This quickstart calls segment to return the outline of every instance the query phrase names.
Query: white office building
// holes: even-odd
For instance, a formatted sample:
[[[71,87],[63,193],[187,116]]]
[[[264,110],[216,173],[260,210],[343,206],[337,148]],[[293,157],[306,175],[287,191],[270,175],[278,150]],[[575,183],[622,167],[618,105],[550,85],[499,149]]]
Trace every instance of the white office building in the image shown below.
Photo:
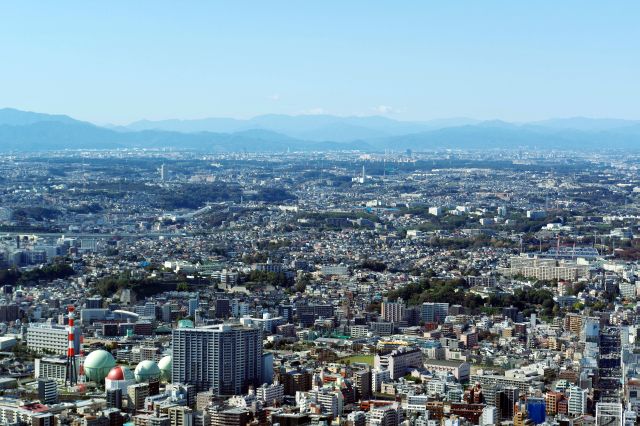
[[[389,371],[391,380],[395,380],[403,376],[412,368],[423,368],[423,356],[421,350],[418,348],[404,348],[404,347],[395,350],[388,354],[384,355],[376,355],[374,359],[374,367],[376,370],[385,369]]]
[[[581,415],[586,413],[587,407],[587,395],[588,391],[576,386],[574,386],[569,389],[568,408],[568,413],[574,415]]]
[[[296,403],[300,408],[302,412],[311,411],[314,406],[320,409],[320,412],[329,416],[334,419],[342,414],[344,403],[344,398],[341,391],[335,390],[330,390],[326,388],[323,388],[306,392],[296,392]]]
[[[491,405],[486,405],[483,409],[480,421],[480,426],[488,426],[497,424],[499,421],[498,411],[496,407]]]
[[[274,402],[281,403],[284,398],[284,386],[276,382],[270,385],[264,384],[256,389],[256,398],[262,402],[268,405],[272,405]]]
[[[614,425],[618,425],[629,424],[624,422],[623,407],[621,403],[610,403],[598,402],[596,405],[596,426]]]
[[[387,370],[375,369],[371,371],[372,379],[372,388],[374,392],[380,392],[382,383],[388,382],[392,381],[391,380],[390,372]]]
[[[66,356],[68,347],[68,332],[65,326],[48,323],[33,323],[28,326],[26,338],[27,342],[27,347],[34,352],[51,354]],[[74,332],[75,340],[75,352],[80,354],[80,348],[81,328],[77,325]]]
[[[403,415],[401,407],[395,402],[388,405],[372,407],[369,413],[369,420],[368,425],[373,426],[391,426],[400,425],[403,420]]]
[[[66,358],[60,357],[61,358],[51,357],[47,357],[43,358],[37,358],[34,362],[34,375],[35,379],[46,378],[55,380],[60,383],[64,383],[66,378]]]

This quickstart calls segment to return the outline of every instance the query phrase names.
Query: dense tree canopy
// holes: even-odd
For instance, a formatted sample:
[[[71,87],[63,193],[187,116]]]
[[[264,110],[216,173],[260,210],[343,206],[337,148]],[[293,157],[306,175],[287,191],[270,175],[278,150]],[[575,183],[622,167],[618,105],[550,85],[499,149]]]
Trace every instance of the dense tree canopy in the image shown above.
[[[63,263],[53,263],[55,264],[45,266],[26,271],[21,271],[17,269],[8,269],[0,270],[0,283],[14,285],[16,284],[23,285],[30,282],[36,282],[40,280],[45,280],[50,281],[56,279],[66,278],[74,274],[74,270],[69,264]]]
[[[488,300],[467,291],[465,280],[460,279],[456,280],[434,280],[424,279],[416,283],[410,283],[399,289],[390,292],[386,295],[391,301],[401,298],[411,305],[419,305],[425,302],[442,302],[461,305],[475,313],[486,308],[499,308],[513,306],[519,309],[526,315],[537,310],[547,316],[552,315],[555,304],[552,292],[544,288],[527,288],[515,290],[513,294],[499,295],[493,296]]]

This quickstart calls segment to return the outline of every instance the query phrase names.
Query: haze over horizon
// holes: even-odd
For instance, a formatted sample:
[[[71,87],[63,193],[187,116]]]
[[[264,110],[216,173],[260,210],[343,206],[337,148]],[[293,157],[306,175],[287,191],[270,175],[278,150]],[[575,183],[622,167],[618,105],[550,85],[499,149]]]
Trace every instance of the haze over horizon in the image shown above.
[[[380,113],[362,114],[349,114],[343,115],[324,112],[281,113],[269,112],[243,117],[220,116],[208,115],[188,117],[182,117],[178,115],[164,118],[151,119],[144,116],[127,122],[117,123],[105,121],[83,120],[73,114],[62,111],[50,112],[51,111],[22,110],[9,105],[0,105],[0,110],[6,109],[29,113],[61,115],[80,120],[102,127],[130,127],[142,122],[157,123],[176,121],[181,122],[194,122],[212,119],[232,120],[242,122],[248,122],[262,117],[279,116],[295,118],[302,117],[331,117],[341,119],[352,119],[383,118],[403,123],[414,123],[451,122],[458,126],[457,121],[464,122],[485,123],[502,122],[519,125],[558,120],[591,120],[595,121],[616,120],[633,122],[640,121],[640,114],[636,117],[627,118],[598,116],[572,115],[546,117],[534,120],[508,120],[500,117],[480,118],[469,116],[428,117],[421,119],[405,119],[393,115]]]
[[[0,110],[15,110],[21,112],[51,115],[61,115],[103,127],[119,126],[130,127],[142,122],[157,123],[177,121],[182,122],[194,122],[212,119],[231,120],[242,122],[249,122],[255,119],[272,116],[279,116],[295,118],[314,117],[331,117],[339,119],[363,119],[380,117],[402,123],[415,123],[450,122],[457,126],[458,121],[463,122],[484,123],[503,122],[516,125],[520,125],[557,120],[591,120],[595,121],[616,120],[633,122],[640,121],[640,114],[636,117],[626,118],[598,116],[573,115],[559,116],[552,116],[534,120],[508,120],[500,117],[482,118],[466,116],[427,117],[420,119],[405,119],[393,115],[380,113],[360,114],[333,114],[326,112],[283,113],[267,112],[244,117],[219,116],[209,115],[186,117],[182,117],[178,115],[164,118],[152,119],[145,116],[122,123],[116,123],[104,121],[85,120],[73,114],[62,111],[55,111],[23,110],[10,105],[0,105]]]
[[[5,59],[0,76],[5,83],[0,94],[0,106],[40,112],[65,114],[98,124],[128,124],[137,120],[190,119],[213,117],[249,118],[265,114],[360,116],[380,115],[402,121],[424,121],[454,117],[522,122],[568,117],[638,119],[637,100],[640,96],[640,56],[628,54],[639,50],[640,29],[636,24],[640,3],[625,0],[616,4],[544,1],[533,4],[493,1],[478,3],[415,4],[403,7],[359,1],[349,2],[328,1],[316,4],[240,2],[217,4],[196,1],[187,9],[170,2],[143,1],[132,3],[87,4],[74,1],[68,8],[52,3],[7,3],[0,5],[0,15],[4,17],[0,30],[0,51]]]

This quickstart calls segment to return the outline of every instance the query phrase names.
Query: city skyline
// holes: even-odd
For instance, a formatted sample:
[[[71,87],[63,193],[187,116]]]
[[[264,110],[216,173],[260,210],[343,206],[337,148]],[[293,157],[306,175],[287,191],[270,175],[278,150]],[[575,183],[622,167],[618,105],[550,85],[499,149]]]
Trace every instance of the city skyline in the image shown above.
[[[400,2],[191,1],[71,2],[17,2],[0,4],[0,262],[0,424],[15,426],[495,426],[636,425],[640,423],[640,117],[639,3],[566,1]]]

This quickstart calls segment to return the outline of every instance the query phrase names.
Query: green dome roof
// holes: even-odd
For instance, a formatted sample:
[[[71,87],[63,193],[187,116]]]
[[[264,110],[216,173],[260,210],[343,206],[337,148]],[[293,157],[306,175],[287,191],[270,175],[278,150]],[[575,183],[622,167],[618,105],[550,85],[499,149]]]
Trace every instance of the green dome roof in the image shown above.
[[[146,360],[140,362],[137,366],[134,371],[135,378],[137,383],[146,382],[152,379],[156,379],[160,378],[160,369],[156,363],[152,361]]]
[[[98,383],[102,382],[109,372],[116,364],[114,357],[108,352],[104,350],[97,350],[90,353],[84,360],[84,369],[86,377],[91,381]]]
[[[158,366],[160,370],[161,374],[161,378],[165,381],[169,382],[171,381],[172,371],[172,356],[165,356],[158,362]]]

